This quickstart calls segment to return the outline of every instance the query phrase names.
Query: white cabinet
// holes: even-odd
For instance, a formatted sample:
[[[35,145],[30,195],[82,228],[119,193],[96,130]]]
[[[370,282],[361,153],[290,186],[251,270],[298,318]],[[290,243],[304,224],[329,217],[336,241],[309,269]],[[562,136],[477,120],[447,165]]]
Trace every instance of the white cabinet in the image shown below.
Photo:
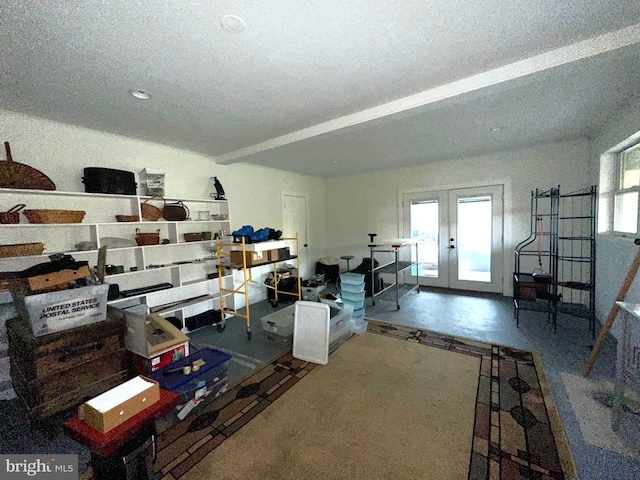
[[[208,277],[217,273],[214,236],[221,231],[230,232],[228,201],[224,200],[178,198],[166,198],[166,203],[182,201],[190,211],[190,219],[183,221],[148,221],[143,219],[140,205],[150,197],[140,196],[33,190],[0,189],[0,211],[4,212],[18,204],[25,204],[27,209],[85,210],[86,214],[81,224],[30,224],[24,215],[20,213],[20,223],[0,225],[0,245],[41,242],[45,245],[43,255],[0,258],[0,272],[19,271],[36,264],[48,261],[48,256],[55,253],[70,253],[77,261],[88,261],[90,266],[96,266],[99,247],[108,243],[107,264],[123,267],[124,273],[107,275],[105,282],[118,284],[120,292],[165,283],[173,285],[172,289],[138,295],[111,301],[112,306],[121,307],[143,304],[165,316],[176,316],[182,319],[219,306],[219,282]],[[136,246],[136,229],[142,232],[159,232],[162,245]],[[212,240],[186,241],[184,234],[210,232]],[[116,222],[116,215],[138,215],[140,222]],[[161,208],[164,201],[154,198],[151,203]],[[225,217],[220,220],[213,220],[212,215]]]

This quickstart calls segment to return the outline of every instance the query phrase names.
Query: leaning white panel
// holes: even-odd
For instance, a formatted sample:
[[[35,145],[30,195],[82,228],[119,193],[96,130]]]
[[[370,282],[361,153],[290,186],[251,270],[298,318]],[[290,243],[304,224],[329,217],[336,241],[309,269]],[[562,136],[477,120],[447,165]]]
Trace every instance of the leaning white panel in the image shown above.
[[[297,301],[295,304],[294,323],[293,346],[293,357],[299,359],[320,364],[324,364],[328,363],[329,347],[330,325],[330,307],[322,303],[306,301]]]

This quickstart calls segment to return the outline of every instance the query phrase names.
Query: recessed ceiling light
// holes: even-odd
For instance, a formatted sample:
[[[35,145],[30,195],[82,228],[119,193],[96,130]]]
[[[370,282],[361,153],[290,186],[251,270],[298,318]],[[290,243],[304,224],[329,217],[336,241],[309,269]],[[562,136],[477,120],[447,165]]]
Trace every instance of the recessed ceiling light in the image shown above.
[[[246,25],[243,19],[235,15],[224,15],[222,18],[222,27],[227,31],[231,33],[239,33],[245,30]]]
[[[130,90],[130,94],[134,97],[138,99],[145,100],[147,100],[151,98],[151,94],[148,92],[141,90]]]

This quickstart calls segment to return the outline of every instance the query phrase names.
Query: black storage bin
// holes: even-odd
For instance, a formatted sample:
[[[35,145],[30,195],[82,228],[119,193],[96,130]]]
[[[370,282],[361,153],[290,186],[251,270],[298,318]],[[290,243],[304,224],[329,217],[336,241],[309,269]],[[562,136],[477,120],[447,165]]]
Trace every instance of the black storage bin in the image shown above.
[[[88,167],[84,169],[83,182],[85,186],[85,191],[90,193],[122,194],[127,195],[136,195],[136,191],[137,185],[135,181],[135,176],[133,172],[97,167]]]
[[[278,292],[298,293],[297,285],[297,278],[289,277],[280,280],[278,284]],[[290,295],[283,294],[285,295],[279,295],[278,302],[292,302],[298,299],[297,297]],[[272,288],[267,288],[267,294],[268,300],[275,300],[275,290]],[[273,282],[268,282],[270,283],[264,282],[268,285],[273,286]]]
[[[315,274],[324,274],[324,278],[326,282],[336,282],[338,278],[339,274],[339,264],[332,265],[328,265],[320,262],[316,262]]]
[[[351,272],[365,275],[365,297],[371,297],[373,289],[372,287],[371,268],[371,257],[364,257],[361,264],[357,267],[351,270]],[[379,273],[375,273],[374,275],[375,291],[376,293],[383,289],[382,278],[381,280]],[[374,259],[374,268],[379,266],[379,262]]]
[[[186,328],[190,331],[195,330],[202,327],[217,324],[223,322],[221,311],[216,309],[213,309],[197,315],[185,318],[185,324]]]
[[[154,469],[154,465],[156,458],[156,440],[157,436],[154,423],[150,423],[134,436],[134,438],[121,447],[113,454],[108,457],[101,457],[97,455],[92,455],[91,461],[96,479],[113,480],[151,480],[155,478]]]

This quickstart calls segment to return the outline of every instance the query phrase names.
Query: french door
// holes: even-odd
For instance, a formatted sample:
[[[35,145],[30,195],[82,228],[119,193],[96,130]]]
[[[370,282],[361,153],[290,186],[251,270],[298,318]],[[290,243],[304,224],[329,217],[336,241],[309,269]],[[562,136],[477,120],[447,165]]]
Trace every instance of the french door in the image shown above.
[[[420,284],[424,285],[487,292],[503,292],[503,188],[501,184],[490,186],[426,192],[403,193],[402,197],[403,203],[403,236],[419,240],[417,271]]]

